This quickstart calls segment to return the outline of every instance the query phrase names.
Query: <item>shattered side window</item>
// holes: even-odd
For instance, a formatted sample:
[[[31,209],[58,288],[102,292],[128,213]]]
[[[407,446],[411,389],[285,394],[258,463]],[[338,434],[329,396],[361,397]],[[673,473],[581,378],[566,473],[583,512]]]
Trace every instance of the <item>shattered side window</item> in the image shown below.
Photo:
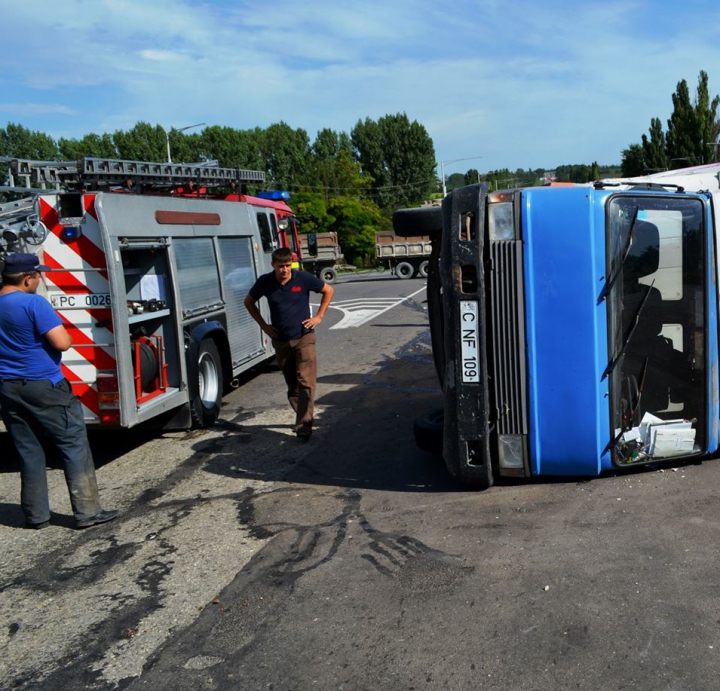
[[[609,327],[609,361],[607,371],[610,382],[614,462],[626,464],[699,453],[705,445],[705,374],[704,353],[705,331],[705,280],[703,207],[699,200],[676,197],[618,196],[609,201],[607,226],[609,255],[608,276],[614,281],[607,296]]]

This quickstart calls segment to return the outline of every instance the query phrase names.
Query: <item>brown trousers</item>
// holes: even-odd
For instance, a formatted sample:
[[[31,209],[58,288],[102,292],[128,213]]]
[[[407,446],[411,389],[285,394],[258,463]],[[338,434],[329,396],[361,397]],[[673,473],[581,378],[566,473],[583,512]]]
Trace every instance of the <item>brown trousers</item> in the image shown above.
[[[302,336],[299,340],[283,341],[273,340],[276,357],[288,388],[287,395],[291,406],[296,413],[295,430],[306,429],[312,429],[314,410],[314,399],[317,375],[316,345],[316,336],[313,332]]]

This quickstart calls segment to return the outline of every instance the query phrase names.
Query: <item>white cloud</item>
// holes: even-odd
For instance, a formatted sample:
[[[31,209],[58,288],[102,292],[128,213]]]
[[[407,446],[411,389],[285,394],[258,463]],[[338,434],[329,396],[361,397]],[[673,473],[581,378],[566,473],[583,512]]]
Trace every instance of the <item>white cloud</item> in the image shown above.
[[[711,73],[720,56],[715,34],[719,12],[708,0],[698,0],[695,12],[703,20],[683,23],[670,0],[615,0],[593,5],[564,0],[501,2],[497,0],[459,0],[450,7],[425,2],[368,0],[354,10],[332,0],[301,3],[291,0],[260,3],[241,0],[170,1],[108,0],[35,0],[29,3],[0,0],[0,13],[6,21],[5,62],[0,88],[6,100],[46,106],[46,110],[16,109],[9,119],[33,118],[29,125],[57,136],[80,136],[87,132],[129,128],[138,120],[178,127],[197,121],[243,128],[264,127],[280,120],[307,130],[311,137],[324,126],[348,132],[358,120],[403,111],[426,126],[442,160],[481,154],[484,167],[539,167],[575,162],[619,162],[621,149],[639,140],[653,116],[668,119],[672,106],[670,98],[678,81],[685,77],[693,90],[700,69],[710,72],[710,87],[717,93],[720,76]],[[67,111],[57,109],[56,103],[67,103]]]

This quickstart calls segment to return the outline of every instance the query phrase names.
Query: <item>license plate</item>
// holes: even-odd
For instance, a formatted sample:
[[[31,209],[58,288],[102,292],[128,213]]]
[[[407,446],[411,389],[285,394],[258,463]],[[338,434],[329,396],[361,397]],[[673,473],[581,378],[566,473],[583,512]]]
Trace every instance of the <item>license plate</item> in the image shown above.
[[[50,301],[54,308],[59,309],[86,309],[111,308],[111,298],[110,294],[88,293],[75,293],[71,294],[57,293],[51,293],[49,296]]]
[[[467,383],[479,383],[479,372],[478,305],[476,301],[460,301],[461,362],[462,372],[462,382]]]

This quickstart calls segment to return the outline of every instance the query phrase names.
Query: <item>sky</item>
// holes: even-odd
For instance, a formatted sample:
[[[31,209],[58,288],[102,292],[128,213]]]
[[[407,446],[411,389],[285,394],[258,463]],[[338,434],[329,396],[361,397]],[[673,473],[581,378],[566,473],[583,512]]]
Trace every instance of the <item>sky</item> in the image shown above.
[[[427,0],[191,0],[0,0],[0,31],[3,47],[0,68],[0,128],[11,122],[59,139],[130,129],[139,121],[178,129],[198,123],[248,129],[283,122],[306,131],[311,139],[323,128],[349,133],[358,121],[402,112],[426,128],[446,175],[474,168],[479,170],[552,168],[564,164],[620,164],[623,150],[647,133],[651,118],[658,116],[666,127],[678,81],[685,79],[694,95],[700,70],[708,72],[711,96],[720,91],[720,4],[706,0],[599,0],[593,3],[576,0],[456,0],[446,3]]]

